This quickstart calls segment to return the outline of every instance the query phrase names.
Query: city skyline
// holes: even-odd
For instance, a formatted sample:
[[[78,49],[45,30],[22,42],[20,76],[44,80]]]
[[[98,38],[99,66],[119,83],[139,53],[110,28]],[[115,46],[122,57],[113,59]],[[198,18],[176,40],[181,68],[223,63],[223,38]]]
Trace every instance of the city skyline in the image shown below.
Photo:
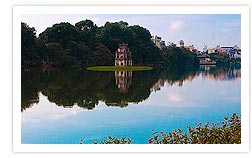
[[[77,15],[69,14],[56,14],[52,15],[48,14],[27,14],[22,16],[22,22],[27,23],[30,27],[34,27],[37,32],[37,36],[42,32],[48,27],[50,27],[54,24],[62,22],[68,22],[73,25],[78,22],[82,20],[89,19],[93,21],[98,27],[104,26],[107,21],[111,22],[126,21],[130,26],[135,25],[139,25],[149,30],[152,36],[156,35],[162,37],[166,44],[170,42],[177,44],[179,40],[183,40],[186,46],[191,45],[197,46],[198,50],[203,50],[204,45],[208,45],[208,48],[212,48],[218,45],[225,46],[232,46],[236,45],[241,46],[241,14],[95,14],[81,14]]]

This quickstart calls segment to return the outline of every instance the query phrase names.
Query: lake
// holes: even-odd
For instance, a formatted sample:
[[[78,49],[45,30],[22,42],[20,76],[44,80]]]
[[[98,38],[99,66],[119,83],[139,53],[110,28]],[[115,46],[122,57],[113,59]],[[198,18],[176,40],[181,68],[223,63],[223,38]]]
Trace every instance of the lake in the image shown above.
[[[148,71],[124,72],[103,72],[83,71],[79,72],[52,70],[48,71],[36,70],[26,71],[22,71],[21,96],[21,140],[22,144],[79,144],[82,137],[83,143],[88,144],[105,140],[108,136],[125,137],[130,138],[134,144],[147,144],[150,137],[152,137],[152,130],[157,131],[169,132],[179,128],[187,132],[187,126],[194,126],[200,122],[205,123],[208,121],[218,123],[222,121],[224,116],[228,117],[235,113],[241,113],[241,73],[240,69],[230,68],[220,68],[213,66],[201,66],[196,70],[184,70],[176,71],[172,69],[155,69]]]

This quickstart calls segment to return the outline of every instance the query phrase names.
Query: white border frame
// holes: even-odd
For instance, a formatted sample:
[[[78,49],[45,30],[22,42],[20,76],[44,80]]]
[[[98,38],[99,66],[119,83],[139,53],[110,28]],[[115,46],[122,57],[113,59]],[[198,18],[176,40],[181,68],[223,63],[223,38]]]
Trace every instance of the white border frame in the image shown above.
[[[86,153],[95,152],[101,153],[108,152],[183,152],[249,152],[249,76],[249,6],[17,6],[13,8],[13,152],[88,152]],[[108,145],[104,144],[76,144],[72,145],[66,144],[57,145],[51,144],[21,144],[21,111],[20,113],[21,105],[21,41],[21,16],[24,14],[241,14],[241,44],[242,54],[241,73],[242,71],[241,80],[241,104],[242,126],[242,144],[206,144],[202,145],[198,144],[176,144],[171,145],[161,144],[156,145],[154,144],[121,144],[117,145],[113,144]]]

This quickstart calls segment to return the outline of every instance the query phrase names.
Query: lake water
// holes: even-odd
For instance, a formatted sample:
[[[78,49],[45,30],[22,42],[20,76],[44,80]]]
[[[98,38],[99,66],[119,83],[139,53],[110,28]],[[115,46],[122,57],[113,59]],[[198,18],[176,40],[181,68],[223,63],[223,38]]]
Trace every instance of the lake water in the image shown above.
[[[59,71],[22,71],[21,109],[22,115],[21,132],[22,144],[79,144],[81,136],[85,143],[99,142],[108,138],[108,136],[127,137],[131,139],[132,143],[141,144],[147,144],[150,137],[152,137],[152,130],[159,131],[168,132],[179,128],[187,132],[186,126],[194,126],[200,122],[204,123],[208,121],[217,123],[222,121],[224,116],[230,116],[234,113],[241,113],[241,73],[239,69],[202,66],[197,71],[189,70],[180,71],[168,70],[156,70],[136,72],[95,72],[85,71],[81,72]]]

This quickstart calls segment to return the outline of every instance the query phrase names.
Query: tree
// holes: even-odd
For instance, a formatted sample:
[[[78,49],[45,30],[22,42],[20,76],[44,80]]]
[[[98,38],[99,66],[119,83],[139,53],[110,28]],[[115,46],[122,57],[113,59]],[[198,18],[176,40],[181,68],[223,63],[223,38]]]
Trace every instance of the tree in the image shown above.
[[[29,25],[25,24],[27,23],[21,22],[21,44],[22,48],[31,46],[35,44],[36,32],[35,28],[33,27],[29,27]]]
[[[199,63],[198,59],[196,55],[196,54],[184,48],[180,48],[173,44],[171,44],[167,49],[161,50],[162,60],[164,66],[167,66],[176,70],[179,72],[187,70],[195,69],[198,67]]]
[[[138,25],[129,26],[127,22],[123,21],[115,22],[107,22],[103,27],[97,27],[92,20],[87,19],[77,22],[74,26],[66,22],[62,22],[49,27],[36,38],[35,34],[36,32],[34,28],[30,28],[27,24],[22,23],[22,64],[31,67],[37,65],[48,65],[47,61],[53,62],[54,66],[61,67],[68,67],[70,65],[77,67],[81,66],[83,67],[101,65],[114,65],[114,54],[118,47],[118,44],[123,43],[127,43],[132,55],[132,60],[134,65],[153,65],[174,66],[180,70],[187,68],[189,69],[193,66],[198,65],[198,59],[194,54],[184,48],[179,48],[174,45],[170,45],[166,50],[159,50],[151,40],[151,35],[149,30]]]
[[[112,53],[110,51],[105,45],[101,44],[97,44],[93,51],[90,54],[89,52],[88,63],[87,65],[91,66],[98,65],[113,65],[114,63],[114,57]]]
[[[115,52],[117,50],[118,46],[118,44],[124,42],[126,43],[126,41],[123,41],[124,31],[124,30],[120,25],[118,22],[112,23],[108,22],[107,21],[105,25],[102,29],[101,27],[101,38],[102,36],[101,42],[108,47],[111,51],[111,52]]]
[[[93,21],[86,19],[87,20],[83,20],[81,21],[76,23],[75,26],[77,29],[77,30],[82,32],[91,31],[95,30],[97,27],[98,26],[94,25]]]
[[[217,63],[217,65],[225,65],[229,66],[230,64],[231,59],[230,58],[228,54],[221,54],[215,53],[211,53],[210,56],[211,60],[218,62]]]
[[[92,47],[93,46],[97,43],[99,42],[99,38],[98,40],[96,33],[97,35],[97,31],[98,27],[93,23],[93,21],[87,19],[76,23],[75,25],[76,29],[78,32],[77,40],[75,41],[82,42],[83,42]]]
[[[44,43],[55,43],[55,42],[59,43],[64,47],[62,48],[66,48],[66,45],[71,41],[75,41],[77,36],[77,31],[75,27],[69,23],[67,22],[62,22],[58,24],[54,24],[52,27],[48,27],[45,31],[40,34],[39,35],[39,36]]]
[[[48,59],[55,64],[58,65],[58,60],[59,62],[61,55],[62,57],[63,48],[61,44],[59,43],[47,43],[46,46],[48,55]]]
[[[88,63],[88,59],[89,55],[90,54],[92,50],[84,43],[80,42],[82,43],[78,43],[76,42],[72,41],[68,43],[67,48],[71,50],[71,55],[73,56],[80,61],[82,66],[85,67],[86,67]]]
[[[138,25],[133,25],[135,26],[130,26],[128,29],[133,32],[133,39],[130,40],[132,53],[132,59],[134,64],[151,64],[153,65],[159,63],[161,58],[159,49],[155,46],[154,45],[152,41],[150,40],[151,36],[149,30]]]
[[[40,61],[38,51],[37,53],[35,40],[36,38],[36,31],[34,27],[30,27],[25,23],[21,22],[21,62],[22,66],[27,67],[31,67],[38,66]]]

